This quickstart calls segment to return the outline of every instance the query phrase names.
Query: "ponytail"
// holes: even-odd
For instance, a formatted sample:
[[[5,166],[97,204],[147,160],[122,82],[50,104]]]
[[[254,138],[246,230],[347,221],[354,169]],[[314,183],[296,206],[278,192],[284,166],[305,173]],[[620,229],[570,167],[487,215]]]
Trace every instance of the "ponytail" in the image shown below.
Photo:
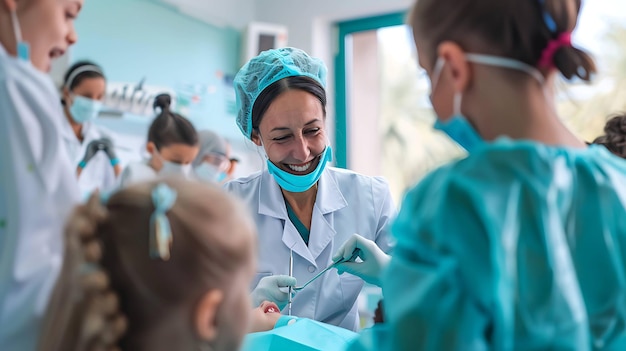
[[[160,94],[155,99],[153,106],[154,110],[158,114],[150,126],[148,134],[148,141],[153,142],[158,150],[165,146],[173,144],[182,144],[190,146],[194,146],[198,144],[198,134],[191,122],[179,114],[172,112],[170,107],[172,100],[170,95],[166,94]]]
[[[577,77],[585,81],[590,81],[593,75],[597,70],[596,66],[591,56],[571,43],[571,34],[576,26],[581,4],[581,0],[539,0],[542,6],[543,18],[544,23],[550,34],[550,38],[547,45],[543,50],[539,65],[545,68],[555,67],[567,80]]]
[[[429,48],[432,62],[436,62],[436,55],[439,44],[445,41],[454,41],[469,52],[500,56],[517,60],[534,67],[539,67],[546,72],[556,68],[567,80],[577,77],[588,82],[596,71],[595,63],[589,55],[571,43],[571,34],[576,26],[581,5],[581,0],[417,0],[409,15],[408,22],[412,26],[414,35],[422,37]]]

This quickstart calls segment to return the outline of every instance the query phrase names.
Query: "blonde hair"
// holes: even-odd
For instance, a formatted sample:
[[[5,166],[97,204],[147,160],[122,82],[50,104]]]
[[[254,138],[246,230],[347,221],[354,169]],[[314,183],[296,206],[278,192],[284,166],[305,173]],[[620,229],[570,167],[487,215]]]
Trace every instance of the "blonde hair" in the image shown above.
[[[149,250],[149,222],[154,209],[151,194],[157,183],[139,184],[125,189],[113,195],[104,208],[97,197],[92,197],[86,205],[78,207],[69,221],[66,230],[66,250],[63,268],[49,305],[39,349],[48,351],[133,350],[139,336],[168,311],[183,305],[193,306],[210,289],[224,289],[229,283],[228,278],[254,261],[254,229],[252,220],[240,204],[220,189],[200,183],[170,179],[162,181],[178,193],[173,206],[167,213],[173,236],[169,261],[151,258]]]

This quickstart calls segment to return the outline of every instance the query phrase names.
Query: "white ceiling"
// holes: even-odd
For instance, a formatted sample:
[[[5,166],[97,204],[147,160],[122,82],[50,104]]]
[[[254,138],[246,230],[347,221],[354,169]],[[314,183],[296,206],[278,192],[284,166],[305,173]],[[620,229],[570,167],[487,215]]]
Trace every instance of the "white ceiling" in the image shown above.
[[[243,28],[250,22],[254,20],[255,14],[255,0],[160,0],[149,0],[151,1],[164,4],[175,9],[184,14],[216,26]]]

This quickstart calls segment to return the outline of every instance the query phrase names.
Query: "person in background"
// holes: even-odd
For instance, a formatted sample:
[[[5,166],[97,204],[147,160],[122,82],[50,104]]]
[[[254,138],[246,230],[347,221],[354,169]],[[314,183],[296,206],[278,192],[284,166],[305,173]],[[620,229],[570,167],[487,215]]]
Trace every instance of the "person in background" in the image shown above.
[[[209,130],[198,131],[198,135],[200,148],[195,160],[193,162],[193,167],[196,177],[202,181],[214,183],[221,183],[225,181],[228,175],[227,172],[230,166],[229,155],[229,146],[226,140],[216,133]]]
[[[427,71],[431,82],[431,100],[438,117],[435,125],[468,151],[468,157],[449,163],[429,174],[407,194],[391,230],[398,241],[389,263],[373,243],[358,237],[348,243],[339,257],[349,257],[355,248],[361,248],[363,261],[339,265],[338,270],[355,273],[366,272],[380,277],[385,298],[385,320],[388,332],[385,350],[626,350],[626,191],[626,163],[598,145],[588,146],[566,127],[558,117],[553,89],[556,78],[590,80],[596,70],[594,60],[570,41],[581,9],[581,0],[417,0],[409,17],[421,66]]]
[[[1,0],[0,5],[0,350],[34,351],[40,329],[40,322],[61,265],[63,252],[62,229],[69,211],[80,200],[74,167],[70,160],[63,139],[71,133],[63,118],[58,92],[48,74],[53,60],[66,52],[78,40],[73,23],[81,10],[84,0]]]
[[[266,156],[266,169],[246,177],[226,183],[225,188],[245,201],[253,213],[258,227],[260,248],[257,275],[253,283],[253,303],[258,306],[263,300],[272,301],[284,310],[289,301],[289,295],[283,287],[294,287],[297,279],[303,284],[332,263],[333,253],[354,233],[359,233],[373,241],[383,252],[391,251],[392,244],[388,236],[390,220],[397,214],[387,182],[383,178],[366,176],[347,170],[327,167],[332,155],[326,128],[326,65],[296,47],[266,51],[249,61],[237,74],[234,80],[238,110],[237,123],[244,136],[254,142]],[[357,298],[364,283],[362,279],[349,275],[339,276],[335,270],[330,270],[295,295],[291,305],[293,316],[304,317],[353,330],[357,329],[359,320]],[[289,275],[291,254],[293,258],[293,276]]]
[[[237,166],[240,162],[239,158],[235,157],[231,157],[229,160],[229,167],[227,173],[227,177],[229,180],[233,180],[235,178],[235,174],[237,167]]]
[[[604,135],[600,136],[593,141],[593,144],[601,145],[607,148],[613,154],[622,158],[626,158],[626,114],[619,114],[610,118],[607,122],[604,128]]]
[[[157,114],[148,131],[148,141],[146,147],[147,152],[152,156],[147,162],[131,163],[125,168],[120,177],[120,186],[124,187],[135,182],[149,180],[158,176],[175,175],[186,177],[193,177],[192,163],[195,159],[199,151],[198,134],[191,122],[179,114],[170,111],[171,97],[165,93],[155,97],[154,108]]]
[[[237,166],[240,162],[240,159],[233,155],[231,143],[227,140],[226,142],[227,144],[227,148],[228,152],[227,153],[229,156],[229,166],[226,172],[227,174],[227,181],[231,181],[231,180],[235,179],[235,177]]]
[[[70,158],[76,166],[79,188],[84,196],[95,190],[108,191],[117,185],[117,178],[122,170],[115,152],[111,135],[93,123],[102,109],[102,104],[106,91],[106,81],[102,69],[97,65],[88,61],[82,61],[76,63],[69,68],[64,77],[63,94],[62,102],[66,118],[74,134],[66,140]]]
[[[103,201],[96,195],[85,205],[79,207],[69,221],[66,232],[66,258],[49,307],[39,347],[40,351],[69,351],[114,350],[150,351],[192,350],[237,351],[247,329],[251,309],[248,287],[254,271],[255,251],[255,231],[253,222],[243,205],[224,192],[221,188],[183,179],[166,177],[162,180],[132,185],[116,192]]]

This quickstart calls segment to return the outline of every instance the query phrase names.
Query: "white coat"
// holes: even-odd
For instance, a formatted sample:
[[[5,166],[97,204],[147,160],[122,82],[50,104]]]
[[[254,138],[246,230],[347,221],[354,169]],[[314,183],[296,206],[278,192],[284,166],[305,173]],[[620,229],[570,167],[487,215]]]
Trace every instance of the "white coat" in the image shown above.
[[[36,71],[31,64],[9,56],[0,44],[0,350],[10,350],[31,351],[35,349],[41,322],[49,298],[62,264],[63,242],[63,227],[70,210],[79,200],[76,178],[63,141],[63,135],[71,132],[64,123],[58,95],[51,80],[46,74]]]
[[[387,182],[381,178],[364,176],[344,169],[326,168],[318,182],[318,191],[312,217],[309,243],[308,247],[288,217],[284,199],[279,186],[267,170],[229,182],[224,187],[247,203],[257,224],[259,257],[256,276],[253,282],[253,288],[263,276],[288,274],[290,247],[294,250],[293,273],[300,286],[330,264],[334,253],[354,232],[374,241],[387,253],[390,249],[390,223],[396,213]],[[355,331],[359,324],[357,298],[364,282],[359,278],[346,273],[340,276],[336,269],[332,269],[295,295],[292,305],[292,314],[339,326]]]
[[[100,150],[86,165],[78,178],[78,185],[81,193],[84,198],[97,189],[103,192],[111,191],[117,185],[117,181],[114,170],[106,153]],[[105,137],[113,140],[110,134],[101,128],[89,122],[85,122],[82,129],[83,140],[82,144],[73,133],[65,137],[66,145],[70,155],[70,160],[73,160],[72,169],[75,173],[78,165],[84,157],[87,147],[91,141]],[[69,123],[66,123],[70,129]]]

